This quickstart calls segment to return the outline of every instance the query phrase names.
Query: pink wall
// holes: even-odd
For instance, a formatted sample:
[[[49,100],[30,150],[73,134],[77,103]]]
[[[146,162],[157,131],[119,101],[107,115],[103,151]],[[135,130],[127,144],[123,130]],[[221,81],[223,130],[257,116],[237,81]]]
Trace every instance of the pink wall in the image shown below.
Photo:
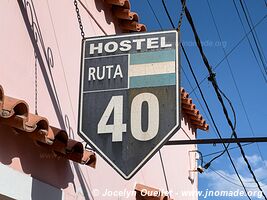
[[[60,0],[56,1],[50,0],[38,1],[34,0],[33,2],[37,18],[33,17],[35,24],[37,19],[41,33],[38,38],[37,44],[44,62],[37,63],[38,114],[47,117],[51,125],[63,128],[67,115],[71,129],[77,130],[77,118],[78,102],[81,38],[73,2]],[[91,193],[99,189],[100,195],[93,195],[95,200],[110,199],[119,199],[114,197],[104,198],[101,194],[107,189],[114,191],[133,190],[135,183],[140,183],[157,188],[166,190],[166,187],[158,153],[129,181],[125,181],[105,162],[98,156],[96,169],[75,164],[57,157],[41,147],[37,147],[32,141],[20,135],[15,135],[9,127],[0,126],[0,162],[5,165],[17,170],[50,185],[63,189],[64,199],[83,199],[87,196],[91,197]],[[30,8],[32,8],[31,1],[19,1],[2,0],[0,10],[0,27],[2,27],[0,34],[1,41],[0,56],[0,83],[3,87],[7,95],[25,100],[30,105],[30,111],[34,114],[35,100],[35,61],[33,44],[26,27],[22,13],[26,15],[24,4],[30,3],[26,8],[31,22]],[[193,173],[196,179],[192,185],[188,179],[190,167],[195,168],[195,154],[189,158],[189,151],[195,149],[194,145],[185,146],[166,146],[161,149],[170,190],[177,192],[181,190],[197,190],[197,174]],[[82,0],[88,9],[108,34],[115,34],[113,19],[110,12],[110,7],[98,0]],[[85,10],[79,5],[86,37],[104,34]],[[41,35],[45,52],[49,46],[53,53],[54,67],[49,66],[46,61],[40,40]],[[195,137],[186,123],[182,120],[182,126],[191,138]],[[188,139],[183,132],[179,131],[173,138],[177,139]],[[75,131],[74,136],[76,140],[81,140]],[[183,198],[179,196],[179,199],[189,199],[189,197]],[[133,195],[128,199],[134,199]]]

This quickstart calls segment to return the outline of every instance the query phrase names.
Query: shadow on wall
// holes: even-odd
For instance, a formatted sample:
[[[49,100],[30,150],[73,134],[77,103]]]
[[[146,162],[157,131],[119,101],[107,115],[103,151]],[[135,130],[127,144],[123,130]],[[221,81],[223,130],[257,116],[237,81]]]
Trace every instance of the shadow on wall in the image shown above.
[[[25,173],[30,173],[39,180],[43,180],[47,183],[55,186],[59,188],[66,188],[71,181],[76,192],[76,186],[74,182],[74,176],[72,172],[68,161],[55,155],[47,150],[39,148],[37,151],[32,152],[31,148],[35,147],[32,141],[28,141],[27,138],[17,135],[12,137],[16,142],[11,140],[8,145],[13,145],[14,149],[10,148],[4,148],[4,151],[13,152],[8,157],[0,158],[0,162],[5,161],[6,164],[11,163],[11,159],[18,156],[21,160],[22,167]],[[34,50],[34,53],[37,59],[51,99],[61,129],[66,130],[65,123],[54,82],[53,76],[50,69],[54,67],[53,52],[51,48],[45,44],[39,24],[33,1],[28,0],[20,1],[22,0],[17,0],[20,10]],[[89,199],[86,182],[82,178],[82,174],[77,163],[74,163],[74,170],[78,177],[85,199]],[[27,161],[29,160],[34,163],[35,168],[32,170]],[[1,145],[3,135],[0,131],[0,153],[3,147]],[[10,134],[11,136],[12,130],[9,130]],[[24,148],[22,146],[30,146]],[[41,56],[43,52],[44,56]]]
[[[26,174],[31,174],[31,176],[53,186],[57,188],[64,188],[68,187],[68,183],[73,183],[74,177],[70,165],[69,161],[63,158],[56,156],[52,152],[47,149],[38,146],[29,138],[24,135],[20,134],[16,134],[12,128],[5,126],[0,125],[0,162],[5,165],[9,165],[13,162],[13,167],[20,169]],[[17,164],[18,162],[14,161],[14,158],[18,158],[21,164]],[[35,190],[38,186],[33,185],[32,191],[36,192]],[[40,186],[41,182],[36,185]]]

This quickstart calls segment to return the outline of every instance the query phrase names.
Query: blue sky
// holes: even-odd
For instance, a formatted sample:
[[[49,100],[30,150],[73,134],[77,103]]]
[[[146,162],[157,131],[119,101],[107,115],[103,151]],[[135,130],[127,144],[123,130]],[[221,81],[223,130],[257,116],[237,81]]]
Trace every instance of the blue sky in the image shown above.
[[[217,66],[224,56],[224,52],[232,52],[228,57],[228,61],[237,86],[236,88],[226,59],[215,69],[216,75],[219,86],[231,101],[234,107],[236,113],[237,121],[236,131],[239,137],[266,136],[267,130],[266,124],[267,114],[266,102],[267,100],[266,83],[263,76],[267,76],[262,65],[251,33],[248,36],[256,53],[259,64],[258,65],[246,38],[232,51],[232,49],[244,38],[245,34],[234,6],[233,0],[208,0],[216,22],[222,41],[220,41],[213,22],[211,13],[208,6],[207,0],[190,1],[188,0],[187,5],[190,11],[204,48],[206,54],[212,67]],[[217,99],[213,88],[206,78],[208,74],[195,43],[194,37],[186,17],[184,16],[181,29],[181,38],[192,65],[198,81],[204,80],[201,86],[218,127],[223,137],[230,137],[231,131],[228,126],[219,103]],[[204,173],[199,175],[199,190],[205,191],[210,190],[242,190],[227,156],[225,155],[212,163],[211,168]],[[267,195],[267,159],[266,142],[244,146],[244,150],[259,181]],[[161,30],[146,0],[135,0],[131,2],[133,11],[136,11],[139,15],[142,23],[146,24],[148,31]],[[239,148],[230,151],[231,155],[244,182],[248,189],[252,191],[257,190],[250,174],[241,156]],[[264,0],[243,0],[247,5],[253,24],[257,24],[266,14],[267,7]],[[181,73],[182,85],[189,93],[196,85],[183,54],[181,52],[181,61],[184,72]],[[266,36],[267,26],[267,19],[265,19],[255,28],[264,57],[264,61],[267,66],[267,40]],[[156,13],[164,30],[170,30],[171,26],[160,0],[149,0]],[[165,0],[167,7],[175,24],[177,26],[181,8],[181,4],[179,0]],[[197,89],[190,95],[198,108],[209,124],[212,125],[209,117],[205,115],[206,109],[204,111],[200,104],[205,106]],[[199,145],[199,149],[204,155],[224,149],[222,145]],[[210,132],[206,133],[198,130],[198,138],[218,138],[214,130],[210,125]],[[245,31],[248,32],[249,28],[245,19],[239,0],[235,0],[243,22],[245,26]],[[204,161],[208,162],[213,156],[204,156]],[[209,197],[208,199],[228,199],[225,197]],[[235,197],[235,199],[248,199],[245,197]],[[233,143],[230,147],[237,147]],[[257,196],[251,199],[258,199]],[[205,199],[203,196],[198,199]],[[241,98],[243,102],[242,107]]]

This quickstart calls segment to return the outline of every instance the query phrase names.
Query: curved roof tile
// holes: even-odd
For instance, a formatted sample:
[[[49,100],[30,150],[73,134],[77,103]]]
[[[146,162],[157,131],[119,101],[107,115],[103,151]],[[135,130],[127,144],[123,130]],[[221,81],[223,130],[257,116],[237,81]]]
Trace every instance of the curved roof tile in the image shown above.
[[[27,136],[33,140],[38,145],[49,149],[58,155],[70,160],[74,161],[79,163],[88,165],[94,168],[96,164],[96,158],[95,153],[91,151],[85,150],[81,142],[74,140],[70,139],[65,131],[54,127],[50,126],[48,120],[45,118],[35,114],[29,113],[28,105],[25,101],[17,99],[4,95],[4,90],[0,84],[0,123],[7,125],[13,128],[19,134],[23,134]]]
[[[174,200],[168,196],[169,195],[163,192],[158,189],[154,188],[141,184],[136,184],[135,188],[136,194],[136,200]]]
[[[130,2],[129,0],[104,0],[106,3],[112,5],[112,11],[114,16],[118,18],[119,22],[120,23],[118,23],[121,29],[127,32],[142,32],[146,31],[146,26],[143,24],[139,23],[139,18],[137,13],[133,12],[130,11],[131,7]]]
[[[203,118],[199,111],[198,109],[197,111],[195,104],[193,104],[193,102],[191,98],[189,98],[189,94],[186,92],[184,88],[181,88],[181,98],[182,112],[186,115],[187,115],[190,121],[190,123],[194,128],[199,129],[206,131],[210,130],[209,129],[209,126]]]

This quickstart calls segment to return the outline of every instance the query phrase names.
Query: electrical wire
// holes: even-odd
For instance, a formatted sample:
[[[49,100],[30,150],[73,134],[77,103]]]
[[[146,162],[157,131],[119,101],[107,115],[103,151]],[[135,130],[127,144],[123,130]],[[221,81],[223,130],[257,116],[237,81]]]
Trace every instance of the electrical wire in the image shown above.
[[[175,26],[173,22],[169,13],[170,12],[166,12],[167,16],[169,20],[169,21],[174,29],[175,29]],[[162,0],[162,5],[163,3],[164,10],[168,10],[164,0]]]
[[[204,157],[202,158],[207,157],[221,153],[226,150],[221,150],[219,151],[218,151],[204,155],[202,156]],[[255,143],[253,142],[248,143],[242,144],[243,148],[245,146],[247,146]],[[228,148],[228,150],[238,149],[237,148],[239,147],[237,146],[233,147]]]
[[[217,133],[220,139],[222,139],[221,135],[219,131],[212,115],[208,105],[202,91],[195,75],[192,68],[191,64],[189,60],[182,44],[181,45],[182,49],[184,54],[186,58],[186,60],[190,68],[190,70],[193,76],[199,90],[202,98],[204,102],[210,116]],[[223,145],[227,152],[227,154],[233,167],[235,172],[239,179],[240,183],[241,183],[246,194],[248,198],[249,199],[251,200],[250,196],[249,196],[246,188],[235,166],[232,158],[228,150],[227,149],[226,145],[223,142]],[[167,13],[169,20],[170,20],[173,27],[174,28],[175,28],[173,22],[171,20],[168,10],[166,6],[164,6],[165,12]],[[187,8],[185,5],[185,13],[187,9]]]
[[[253,136],[256,136],[253,127],[252,129],[252,125],[248,116],[248,114],[243,101],[240,91],[237,85],[237,82],[234,76],[234,74],[230,65],[230,62],[228,58],[226,58],[228,68],[230,72],[231,78],[233,79],[234,85],[236,89],[239,99],[241,103],[241,105],[245,114],[245,116],[251,131]],[[215,28],[220,41],[222,44],[222,38],[220,33],[219,30],[218,26],[216,22],[215,17],[212,10],[211,6],[209,2],[209,0],[206,0],[207,4],[208,4],[209,10],[211,14],[213,23],[214,23]],[[260,149],[258,143],[256,143],[258,150],[262,160],[263,160],[263,157]],[[222,46],[221,46],[224,53],[224,55],[226,55],[226,51],[224,47]]]
[[[256,40],[259,46],[259,48],[263,57],[265,61],[265,63],[267,62],[266,57],[264,53],[263,49],[261,45],[261,42],[260,41],[256,30],[252,31],[254,32]],[[243,3],[244,1],[244,6],[248,16],[249,20],[251,24],[252,27],[253,25],[253,23],[252,18],[250,14],[249,10],[247,6],[247,4],[244,0]]]
[[[249,46],[257,63],[257,67],[258,66],[263,77],[265,81],[266,84],[267,82],[266,75],[262,69],[259,62],[255,52],[253,48],[252,44],[249,37],[247,35],[246,37],[249,44]],[[233,3],[238,16],[240,22],[242,26],[244,33],[246,33],[246,31],[245,26],[243,22],[239,11],[235,2],[235,0],[233,0]],[[263,67],[264,69],[264,66]]]
[[[186,6],[185,9],[185,13],[188,21],[194,34],[195,39],[200,53],[203,61],[209,73],[209,81],[211,82],[213,86],[218,99],[222,107],[224,115],[225,115],[227,122],[231,129],[235,138],[237,138],[237,136],[233,123],[229,117],[229,115],[223,100],[221,94],[219,90],[219,87],[217,83],[215,75],[204,52],[197,32],[190,13]],[[248,169],[252,176],[259,189],[262,193],[263,197],[267,200],[267,198],[262,189],[250,165],[247,159],[244,151],[240,143],[238,141],[237,144],[239,146],[241,154],[244,160],[247,165]],[[184,0],[180,0],[182,1]]]
[[[204,118],[207,119],[208,124],[210,125],[214,133],[215,132],[216,132],[212,123],[211,122],[209,117],[205,110],[203,105],[202,104],[195,91],[193,92],[196,99],[200,106],[202,110],[201,112],[205,113],[204,114]],[[181,68],[184,75],[186,79],[189,84],[190,88],[193,89],[193,87],[190,81],[189,80],[189,79],[183,68],[182,64],[181,67]]]
[[[261,18],[252,28],[252,29],[249,30],[235,45],[226,55],[227,56],[223,56],[221,60],[220,58],[220,61],[215,65],[214,70],[216,70],[228,56],[230,56],[248,36],[252,31],[253,30],[257,27],[267,18],[267,14]],[[209,77],[207,76],[203,78],[199,83],[200,85],[204,83],[203,82]],[[191,91],[188,93],[190,94],[195,90],[198,88],[196,87]]]
[[[204,102],[209,114],[216,131],[216,132],[221,140],[222,138],[218,128],[212,115],[209,107],[202,91],[195,75],[193,69],[186,53],[184,48],[182,44],[181,45],[182,49],[185,56],[191,72],[193,76],[199,90],[202,98]],[[231,156],[228,150],[229,145],[228,143],[228,147],[224,142],[223,145],[231,163],[238,178],[243,187],[245,192],[246,192],[248,198],[251,199],[248,194],[247,191],[247,190],[242,180],[240,175],[239,174]],[[207,163],[205,168],[208,168],[210,164],[210,163],[211,162]]]
[[[230,183],[239,187],[242,187],[242,185],[241,185],[237,183],[236,184],[237,179],[235,179],[224,174],[222,174],[215,169],[215,168],[212,167],[208,168],[220,177],[226,181]],[[258,188],[257,186],[247,186],[247,188],[253,189]],[[262,188],[266,188],[267,185],[261,185]],[[244,180],[245,183],[253,183],[249,181],[247,181],[245,182]],[[264,180],[263,178],[262,180]]]
[[[244,185],[244,183],[243,183],[239,174],[237,171],[237,170],[234,165],[233,161],[228,151],[227,149],[227,151],[227,153],[232,164],[239,179],[242,185],[242,186],[244,189],[246,193],[248,198],[251,199],[248,194],[247,191],[246,187]],[[164,7],[166,12],[170,20],[172,25],[174,24],[172,22],[169,14],[165,4],[164,4],[165,6]],[[197,80],[195,76],[194,75],[195,80]],[[198,87],[200,90],[199,84]],[[225,148],[228,149],[226,148],[225,144],[224,143]],[[218,89],[217,87],[217,91],[219,91]],[[219,92],[220,96],[221,96],[221,95]],[[162,2],[164,3],[164,1]],[[183,49],[183,46],[182,47]],[[185,54],[185,51],[184,52]],[[202,94],[203,96],[203,93]],[[207,107],[207,104],[206,105]],[[214,123],[214,120],[213,121]],[[233,129],[233,126],[232,127]]]
[[[161,30],[163,29],[163,28],[156,14],[155,13],[155,12],[149,0],[146,0],[149,6],[153,13],[153,15],[154,15],[157,22]]]
[[[170,198],[170,193],[169,190],[170,192],[169,187],[167,177],[165,169],[163,160],[162,155],[160,150],[159,149],[159,154],[162,168],[165,182],[167,191],[168,191],[168,195]]]

